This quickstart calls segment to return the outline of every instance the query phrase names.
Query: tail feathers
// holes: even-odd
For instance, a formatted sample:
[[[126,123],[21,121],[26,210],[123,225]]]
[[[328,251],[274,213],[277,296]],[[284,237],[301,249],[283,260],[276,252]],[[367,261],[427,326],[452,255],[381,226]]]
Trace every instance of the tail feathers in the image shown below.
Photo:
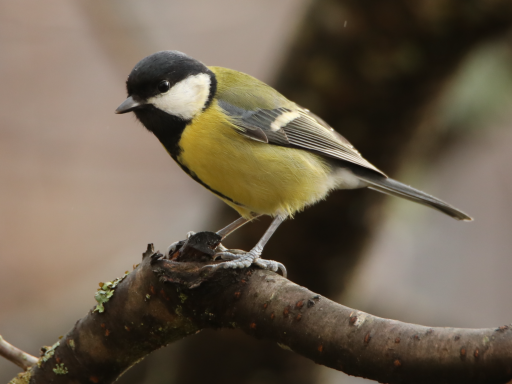
[[[464,221],[473,221],[472,218],[463,212],[439,199],[392,179],[376,174],[363,174],[365,175],[356,174],[360,179],[367,183],[369,188],[387,194],[407,199],[436,209],[456,219]]]

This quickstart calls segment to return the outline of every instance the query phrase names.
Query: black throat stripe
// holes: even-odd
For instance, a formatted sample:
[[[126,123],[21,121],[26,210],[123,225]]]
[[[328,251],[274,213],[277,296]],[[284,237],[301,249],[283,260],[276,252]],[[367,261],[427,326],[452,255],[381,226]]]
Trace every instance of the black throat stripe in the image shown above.
[[[153,132],[169,153],[176,161],[181,151],[179,144],[182,134],[188,123],[188,122],[184,120],[160,110],[151,105],[148,105],[134,111],[137,118],[149,131]]]
[[[227,196],[212,188],[201,180],[199,177],[177,159],[175,159],[177,163],[182,169],[185,172],[192,178],[197,182],[210,191],[216,195],[222,198],[231,202],[232,203],[241,207],[244,207],[244,205],[234,200]]]
[[[179,156],[183,150],[179,144],[183,131],[190,122],[168,114],[152,106],[148,106],[134,111],[136,116],[146,128],[155,134],[155,135],[166,149],[170,155],[187,174],[197,182],[218,196],[239,206],[244,206],[231,198],[212,188],[201,180],[195,173],[179,161]]]

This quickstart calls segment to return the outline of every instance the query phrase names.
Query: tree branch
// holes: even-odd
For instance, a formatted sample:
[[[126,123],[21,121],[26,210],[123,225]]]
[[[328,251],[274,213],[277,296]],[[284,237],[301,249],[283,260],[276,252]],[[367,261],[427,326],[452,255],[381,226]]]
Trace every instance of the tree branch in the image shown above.
[[[0,355],[25,370],[34,365],[37,364],[38,360],[37,358],[21,350],[4,340],[0,334]]]
[[[149,246],[140,265],[132,272],[115,281],[103,284],[96,296],[99,305],[78,322],[64,338],[46,351],[37,365],[31,369],[30,383],[64,383],[77,382],[110,383],[152,351],[206,328],[238,328],[257,338],[269,339],[320,364],[354,375],[389,383],[505,383],[512,379],[512,328],[507,326],[494,329],[431,328],[377,317],[345,307],[293,283],[277,274],[255,268],[239,270],[212,270],[204,267],[219,239],[217,235],[203,232],[192,236],[172,260],[165,260]]]

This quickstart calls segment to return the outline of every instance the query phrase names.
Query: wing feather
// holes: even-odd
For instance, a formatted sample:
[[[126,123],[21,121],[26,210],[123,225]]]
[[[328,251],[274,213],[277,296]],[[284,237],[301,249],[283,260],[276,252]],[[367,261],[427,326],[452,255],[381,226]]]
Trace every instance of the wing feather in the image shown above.
[[[334,130],[321,119],[307,110],[297,106],[296,109],[285,108],[281,107],[273,109],[259,109],[248,111],[220,99],[219,104],[230,117],[240,133],[251,139],[271,144],[298,148],[311,151],[317,154],[349,162],[377,172],[385,176],[383,173],[362,157],[358,151],[342,136]],[[289,114],[282,121],[277,119],[285,114]]]

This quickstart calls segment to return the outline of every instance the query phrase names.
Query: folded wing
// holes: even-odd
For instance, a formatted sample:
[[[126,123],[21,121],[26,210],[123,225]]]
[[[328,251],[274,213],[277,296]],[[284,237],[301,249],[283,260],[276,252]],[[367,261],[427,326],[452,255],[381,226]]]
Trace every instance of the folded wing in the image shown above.
[[[374,171],[385,176],[383,173],[362,157],[358,151],[345,138],[335,131],[322,120],[308,110],[298,107],[293,109],[282,107],[271,109],[264,109],[246,110],[222,100],[218,103],[232,119],[233,123],[239,128],[238,132],[251,139],[270,144],[297,148],[310,151],[320,155],[352,163]]]

